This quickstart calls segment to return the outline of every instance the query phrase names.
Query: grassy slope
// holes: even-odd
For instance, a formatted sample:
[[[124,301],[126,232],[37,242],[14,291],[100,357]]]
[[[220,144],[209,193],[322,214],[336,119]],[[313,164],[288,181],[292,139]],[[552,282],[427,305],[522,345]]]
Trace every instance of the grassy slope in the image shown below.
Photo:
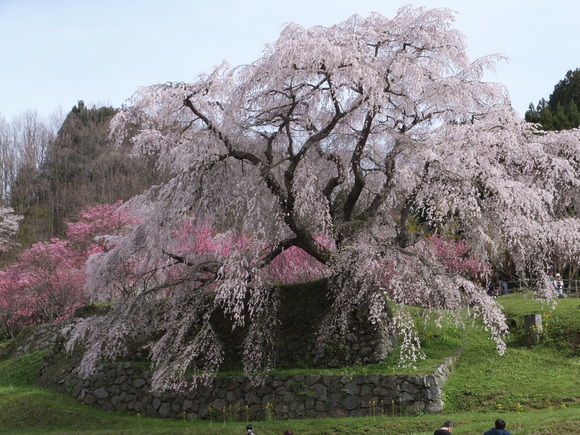
[[[477,329],[458,330],[453,328],[436,329],[429,325],[418,325],[425,339],[424,349],[430,360],[418,367],[417,371],[422,372],[451,353],[467,339],[464,354],[445,388],[447,411],[444,416],[423,415],[412,417],[381,415],[380,411],[373,417],[354,419],[329,419],[290,421],[268,421],[255,423],[257,434],[281,434],[285,428],[292,428],[296,434],[330,434],[341,433],[356,434],[393,433],[427,435],[440,425],[443,419],[450,418],[457,424],[453,434],[479,434],[491,427],[493,421],[500,416],[505,419],[512,434],[580,434],[579,378],[580,358],[572,355],[570,346],[558,339],[563,331],[580,331],[580,299],[560,301],[555,311],[550,311],[548,306],[520,296],[511,296],[500,299],[515,332],[511,336],[505,356],[499,357],[493,347]],[[102,411],[85,406],[66,396],[34,386],[33,379],[42,362],[43,352],[38,352],[19,358],[0,362],[0,433],[109,434],[239,434],[246,422],[227,422],[170,421]],[[551,314],[544,317],[547,325],[543,344],[527,349],[522,344],[520,328],[522,315],[537,312]],[[401,372],[389,360],[367,371]]]
[[[508,347],[504,356],[499,356],[490,342],[481,341],[479,336],[467,345],[465,353],[458,364],[445,389],[447,409],[452,411],[475,410],[493,411],[502,409],[516,411],[536,409],[547,409],[580,404],[580,357],[572,355],[573,347],[570,343],[580,331],[580,299],[560,300],[556,306],[520,295],[512,295],[500,298],[512,333],[507,342]],[[523,345],[523,316],[536,313],[543,315],[544,332],[540,344],[530,349]]]

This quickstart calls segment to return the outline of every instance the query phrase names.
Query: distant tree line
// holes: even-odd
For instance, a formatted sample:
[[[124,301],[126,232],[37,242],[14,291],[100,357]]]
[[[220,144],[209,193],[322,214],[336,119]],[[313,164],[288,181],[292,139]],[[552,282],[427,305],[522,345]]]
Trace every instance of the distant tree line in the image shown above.
[[[116,147],[111,145],[108,137],[110,121],[117,111],[111,107],[88,107],[80,100],[65,117],[55,114],[46,122],[34,111],[28,111],[9,122],[0,116],[0,205],[13,207],[15,213],[24,217],[17,240],[22,249],[36,242],[64,236],[66,232],[65,221],[74,221],[80,209],[85,206],[108,203],[127,199],[143,191],[156,182],[160,175],[155,168],[151,156],[129,156],[129,143]],[[2,257],[2,263],[10,261],[17,252],[12,250]]]
[[[565,130],[580,127],[580,114],[578,107],[580,104],[580,69],[568,71],[564,79],[559,82],[554,88],[554,90],[547,101],[543,97],[535,107],[531,102],[528,110],[525,114],[525,121],[541,124],[543,130]]]

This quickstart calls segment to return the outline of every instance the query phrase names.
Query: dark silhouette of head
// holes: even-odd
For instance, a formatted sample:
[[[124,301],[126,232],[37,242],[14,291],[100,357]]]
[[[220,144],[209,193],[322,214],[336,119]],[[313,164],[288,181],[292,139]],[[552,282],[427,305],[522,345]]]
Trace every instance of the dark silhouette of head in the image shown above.
[[[505,429],[506,425],[506,422],[502,419],[497,419],[495,422],[495,429]]]
[[[443,427],[444,428],[453,428],[453,426],[454,426],[452,421],[450,420],[448,420],[444,422]]]

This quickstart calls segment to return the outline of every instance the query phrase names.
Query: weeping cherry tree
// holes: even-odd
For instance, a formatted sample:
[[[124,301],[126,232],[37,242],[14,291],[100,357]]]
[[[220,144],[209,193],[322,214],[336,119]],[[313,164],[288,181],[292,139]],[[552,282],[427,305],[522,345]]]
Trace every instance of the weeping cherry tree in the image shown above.
[[[185,370],[198,369],[212,374],[223,359],[223,349],[208,320],[216,306],[233,319],[234,327],[248,327],[243,358],[245,370],[250,373],[276,366],[273,332],[281,302],[265,269],[288,250],[298,248],[326,269],[333,304],[319,330],[321,340],[348,331],[352,312],[366,306],[370,323],[383,324],[401,339],[405,358],[420,356],[420,344],[413,332],[413,321],[406,307],[418,306],[439,312],[455,310],[479,318],[502,353],[507,328],[498,305],[486,295],[479,278],[452,267],[438,256],[430,237],[462,241],[480,264],[488,264],[508,252],[521,275],[545,295],[549,287],[543,279],[544,261],[556,240],[569,255],[580,246],[579,220],[569,209],[578,204],[580,136],[577,130],[557,134],[540,131],[516,117],[503,86],[481,80],[485,71],[493,69],[502,56],[489,56],[470,62],[462,35],[452,27],[455,15],[447,10],[404,7],[392,20],[375,13],[366,18],[354,16],[336,26],[305,28],[290,23],[255,63],[237,67],[222,65],[188,83],[169,83],[140,89],[111,123],[112,136],[120,143],[130,138],[136,153],[156,156],[159,167],[172,173],[170,180],[133,199],[143,223],[111,249],[89,259],[87,288],[95,300],[110,294],[110,288],[131,277],[132,285],[107,318],[91,318],[75,323],[71,331],[70,347],[83,338],[87,348],[81,368],[87,374],[100,360],[120,358],[127,353],[127,343],[142,334],[159,337],[149,345],[156,389],[183,386]],[[184,249],[179,233],[185,222],[212,226],[212,249]],[[162,297],[165,311],[161,321],[155,314]]]

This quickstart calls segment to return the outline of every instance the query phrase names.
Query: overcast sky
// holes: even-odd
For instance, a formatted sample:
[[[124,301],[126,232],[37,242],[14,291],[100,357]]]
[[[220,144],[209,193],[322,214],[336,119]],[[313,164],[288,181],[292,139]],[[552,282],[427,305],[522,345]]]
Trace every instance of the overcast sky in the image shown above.
[[[275,41],[285,23],[295,22],[305,27],[337,24],[355,13],[365,16],[374,11],[392,18],[398,9],[410,2],[389,0],[236,0],[0,0],[0,114],[8,120],[29,109],[35,109],[44,117],[60,109],[66,114],[81,99],[87,104],[120,106],[138,87],[170,81],[192,81],[198,73],[209,71],[225,59],[232,65],[250,63],[260,56],[265,44]],[[416,7],[445,7],[458,12],[455,27],[465,35],[472,60],[487,54],[502,53],[511,61],[500,65],[497,73],[486,76],[487,80],[503,83],[509,90],[514,108],[522,117],[530,103],[549,96],[557,82],[563,78],[568,70],[580,68],[580,0],[423,0],[410,3]]]

